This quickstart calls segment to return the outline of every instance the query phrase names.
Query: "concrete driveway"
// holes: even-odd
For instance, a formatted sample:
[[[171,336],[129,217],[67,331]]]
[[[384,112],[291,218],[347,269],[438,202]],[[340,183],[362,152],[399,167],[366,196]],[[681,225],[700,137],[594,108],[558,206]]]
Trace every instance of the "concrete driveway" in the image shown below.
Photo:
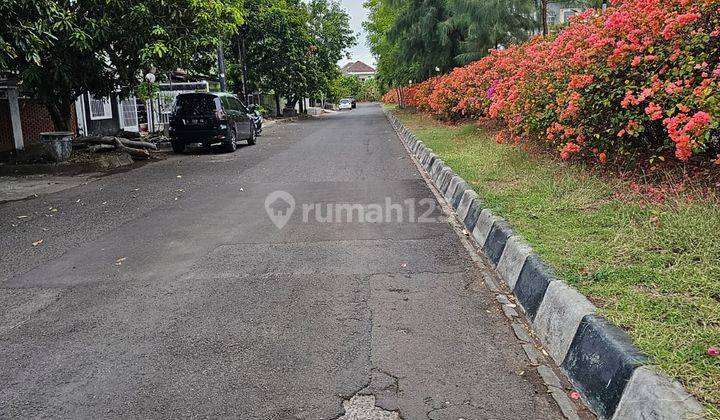
[[[485,268],[474,262],[451,226],[444,220],[432,194],[377,105],[360,105],[357,110],[270,127],[256,146],[243,147],[233,154],[193,153],[102,178],[88,184],[33,199],[0,204],[0,417],[227,417],[269,419],[331,419],[344,415],[343,402],[358,394],[369,396],[345,404],[370,403],[375,418],[431,419],[552,418],[562,417],[528,360],[493,295],[482,283]]]

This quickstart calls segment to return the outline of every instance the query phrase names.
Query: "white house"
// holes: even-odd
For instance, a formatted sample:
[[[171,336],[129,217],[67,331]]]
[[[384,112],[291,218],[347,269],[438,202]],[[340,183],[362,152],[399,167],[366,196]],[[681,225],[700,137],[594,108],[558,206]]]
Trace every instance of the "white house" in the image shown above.
[[[547,12],[547,20],[549,26],[559,25],[568,23],[570,18],[580,13],[586,7],[572,7],[559,3],[553,2],[549,2]]]
[[[361,61],[357,61],[346,64],[341,70],[344,74],[358,77],[362,81],[374,79],[376,74],[376,70],[372,67],[366,64]]]

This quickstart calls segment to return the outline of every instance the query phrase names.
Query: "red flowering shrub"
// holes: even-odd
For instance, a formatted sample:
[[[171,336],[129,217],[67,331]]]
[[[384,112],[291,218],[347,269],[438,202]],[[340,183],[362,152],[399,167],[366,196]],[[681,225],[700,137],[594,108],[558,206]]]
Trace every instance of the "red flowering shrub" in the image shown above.
[[[605,162],[609,156],[624,157],[634,154],[655,155],[671,152],[681,161],[687,161],[691,156],[702,154],[719,161],[720,141],[720,0],[624,0],[613,4],[604,14],[590,9],[574,19],[568,27],[552,37],[537,37],[526,43],[493,53],[479,61],[416,85],[415,106],[442,119],[475,118],[487,116],[504,121],[508,131],[499,135],[498,141],[511,140],[518,143],[536,140],[557,152],[562,158],[583,157]]]
[[[383,103],[392,104],[396,104],[399,102],[397,96],[397,91],[395,90],[391,90],[389,91],[383,95],[382,99],[381,99]]]
[[[399,104],[402,100],[406,105],[414,107],[418,107],[419,104],[415,98],[418,87],[418,85],[413,85],[411,86],[405,87],[398,89],[393,89],[389,91],[383,95],[382,100],[385,103]]]

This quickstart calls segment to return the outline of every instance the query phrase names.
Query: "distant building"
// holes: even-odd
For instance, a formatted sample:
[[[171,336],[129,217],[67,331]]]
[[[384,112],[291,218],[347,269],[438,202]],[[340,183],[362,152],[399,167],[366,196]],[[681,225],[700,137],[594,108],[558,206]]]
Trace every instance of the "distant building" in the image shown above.
[[[355,76],[359,78],[362,81],[370,80],[375,78],[376,70],[372,67],[366,64],[361,61],[357,61],[346,64],[341,70],[343,74]]]
[[[585,8],[581,7],[570,7],[561,3],[549,2],[547,12],[547,17],[548,25],[551,26],[560,25],[568,23],[570,18],[580,13]]]

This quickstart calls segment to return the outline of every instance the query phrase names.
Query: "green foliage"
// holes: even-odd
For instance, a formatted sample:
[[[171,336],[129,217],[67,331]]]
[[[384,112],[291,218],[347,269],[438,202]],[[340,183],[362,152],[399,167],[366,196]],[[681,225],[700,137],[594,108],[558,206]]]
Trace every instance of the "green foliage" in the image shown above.
[[[135,88],[135,94],[140,100],[145,101],[156,98],[158,98],[160,92],[160,88],[158,83],[143,82]]]
[[[339,75],[333,82],[327,99],[331,102],[335,102],[343,98],[350,97],[359,98],[362,92],[363,84],[356,76],[346,75]]]
[[[399,52],[399,46],[388,39],[388,33],[398,16],[404,9],[404,4],[397,4],[392,0],[366,0],[364,6],[368,11],[368,19],[362,24],[367,34],[367,40],[371,50],[377,61],[377,82],[382,90],[386,90],[392,87],[402,86],[415,77],[415,66],[402,63],[398,56]]]
[[[296,88],[304,86],[310,51],[311,41],[306,23],[308,19],[307,11],[301,3],[288,0],[247,0],[246,5],[246,28],[244,32],[249,89],[268,92],[273,91],[281,96],[293,94]],[[236,70],[234,79],[239,80],[240,72]]]
[[[350,28],[350,17],[337,0],[310,0],[308,4],[309,28],[313,43],[312,65],[309,73],[307,90],[299,92],[309,96],[318,96],[329,91],[331,83],[339,74],[337,63],[342,58],[345,51],[356,43],[356,39]]]
[[[541,27],[538,18],[542,3],[535,0],[366,0],[365,6],[369,11],[368,19],[364,23],[368,43],[377,61],[378,77],[381,90],[407,85],[410,80],[417,82],[439,74],[447,73],[455,67],[477,60],[487,55],[489,49],[504,47],[524,41]],[[561,0],[556,2],[571,7],[584,8],[591,5],[599,5],[600,0]]]
[[[362,82],[361,90],[358,98],[364,101],[369,101],[374,102],[380,100],[382,95],[376,79],[370,79]]]
[[[459,45],[462,35],[458,28],[443,24],[451,17],[446,0],[405,0],[406,6],[397,16],[388,32],[388,41],[397,45],[396,57],[402,65],[412,68],[414,72],[414,80],[424,80],[433,75],[451,70],[457,63],[455,59],[459,52]]]
[[[268,92],[272,91],[279,95],[288,97],[293,104],[301,96],[319,96],[321,92],[327,95],[331,90],[333,82],[339,73],[336,64],[343,56],[344,52],[355,43],[355,38],[349,27],[349,17],[336,0],[313,0],[306,2],[295,0],[247,0],[245,43],[247,49],[246,60],[250,88]],[[237,83],[240,71],[233,70]]]
[[[362,81],[356,76],[348,75],[339,75],[332,83],[330,91],[327,97],[327,101],[335,102],[342,98],[353,97],[361,101],[378,101],[381,97],[377,81],[373,79]]]
[[[222,38],[232,33],[242,21],[242,0],[146,0],[129,3],[99,0],[30,2],[15,0],[0,4],[3,17],[10,16],[11,22],[0,30],[0,64],[3,70],[19,74],[25,91],[46,104],[57,129],[67,129],[71,103],[86,90],[97,96],[105,96],[124,87],[124,94],[140,83],[144,73],[151,70],[161,75],[179,68],[202,71],[207,69],[208,60],[202,60],[203,56],[214,54],[216,46]]]
[[[69,17],[53,2],[32,2],[21,0],[3,0],[0,4],[0,15],[4,21],[0,28],[0,71],[15,71],[25,62],[40,64],[40,55],[42,51],[50,46],[55,39],[54,30],[65,25]]]
[[[527,39],[534,29],[537,29],[537,23],[534,17],[535,5],[535,0],[448,0],[449,19],[442,24],[441,29],[444,33],[451,33],[456,30],[463,34],[460,44],[461,53],[455,58],[459,64],[465,64],[486,56],[489,49],[520,42]]]

